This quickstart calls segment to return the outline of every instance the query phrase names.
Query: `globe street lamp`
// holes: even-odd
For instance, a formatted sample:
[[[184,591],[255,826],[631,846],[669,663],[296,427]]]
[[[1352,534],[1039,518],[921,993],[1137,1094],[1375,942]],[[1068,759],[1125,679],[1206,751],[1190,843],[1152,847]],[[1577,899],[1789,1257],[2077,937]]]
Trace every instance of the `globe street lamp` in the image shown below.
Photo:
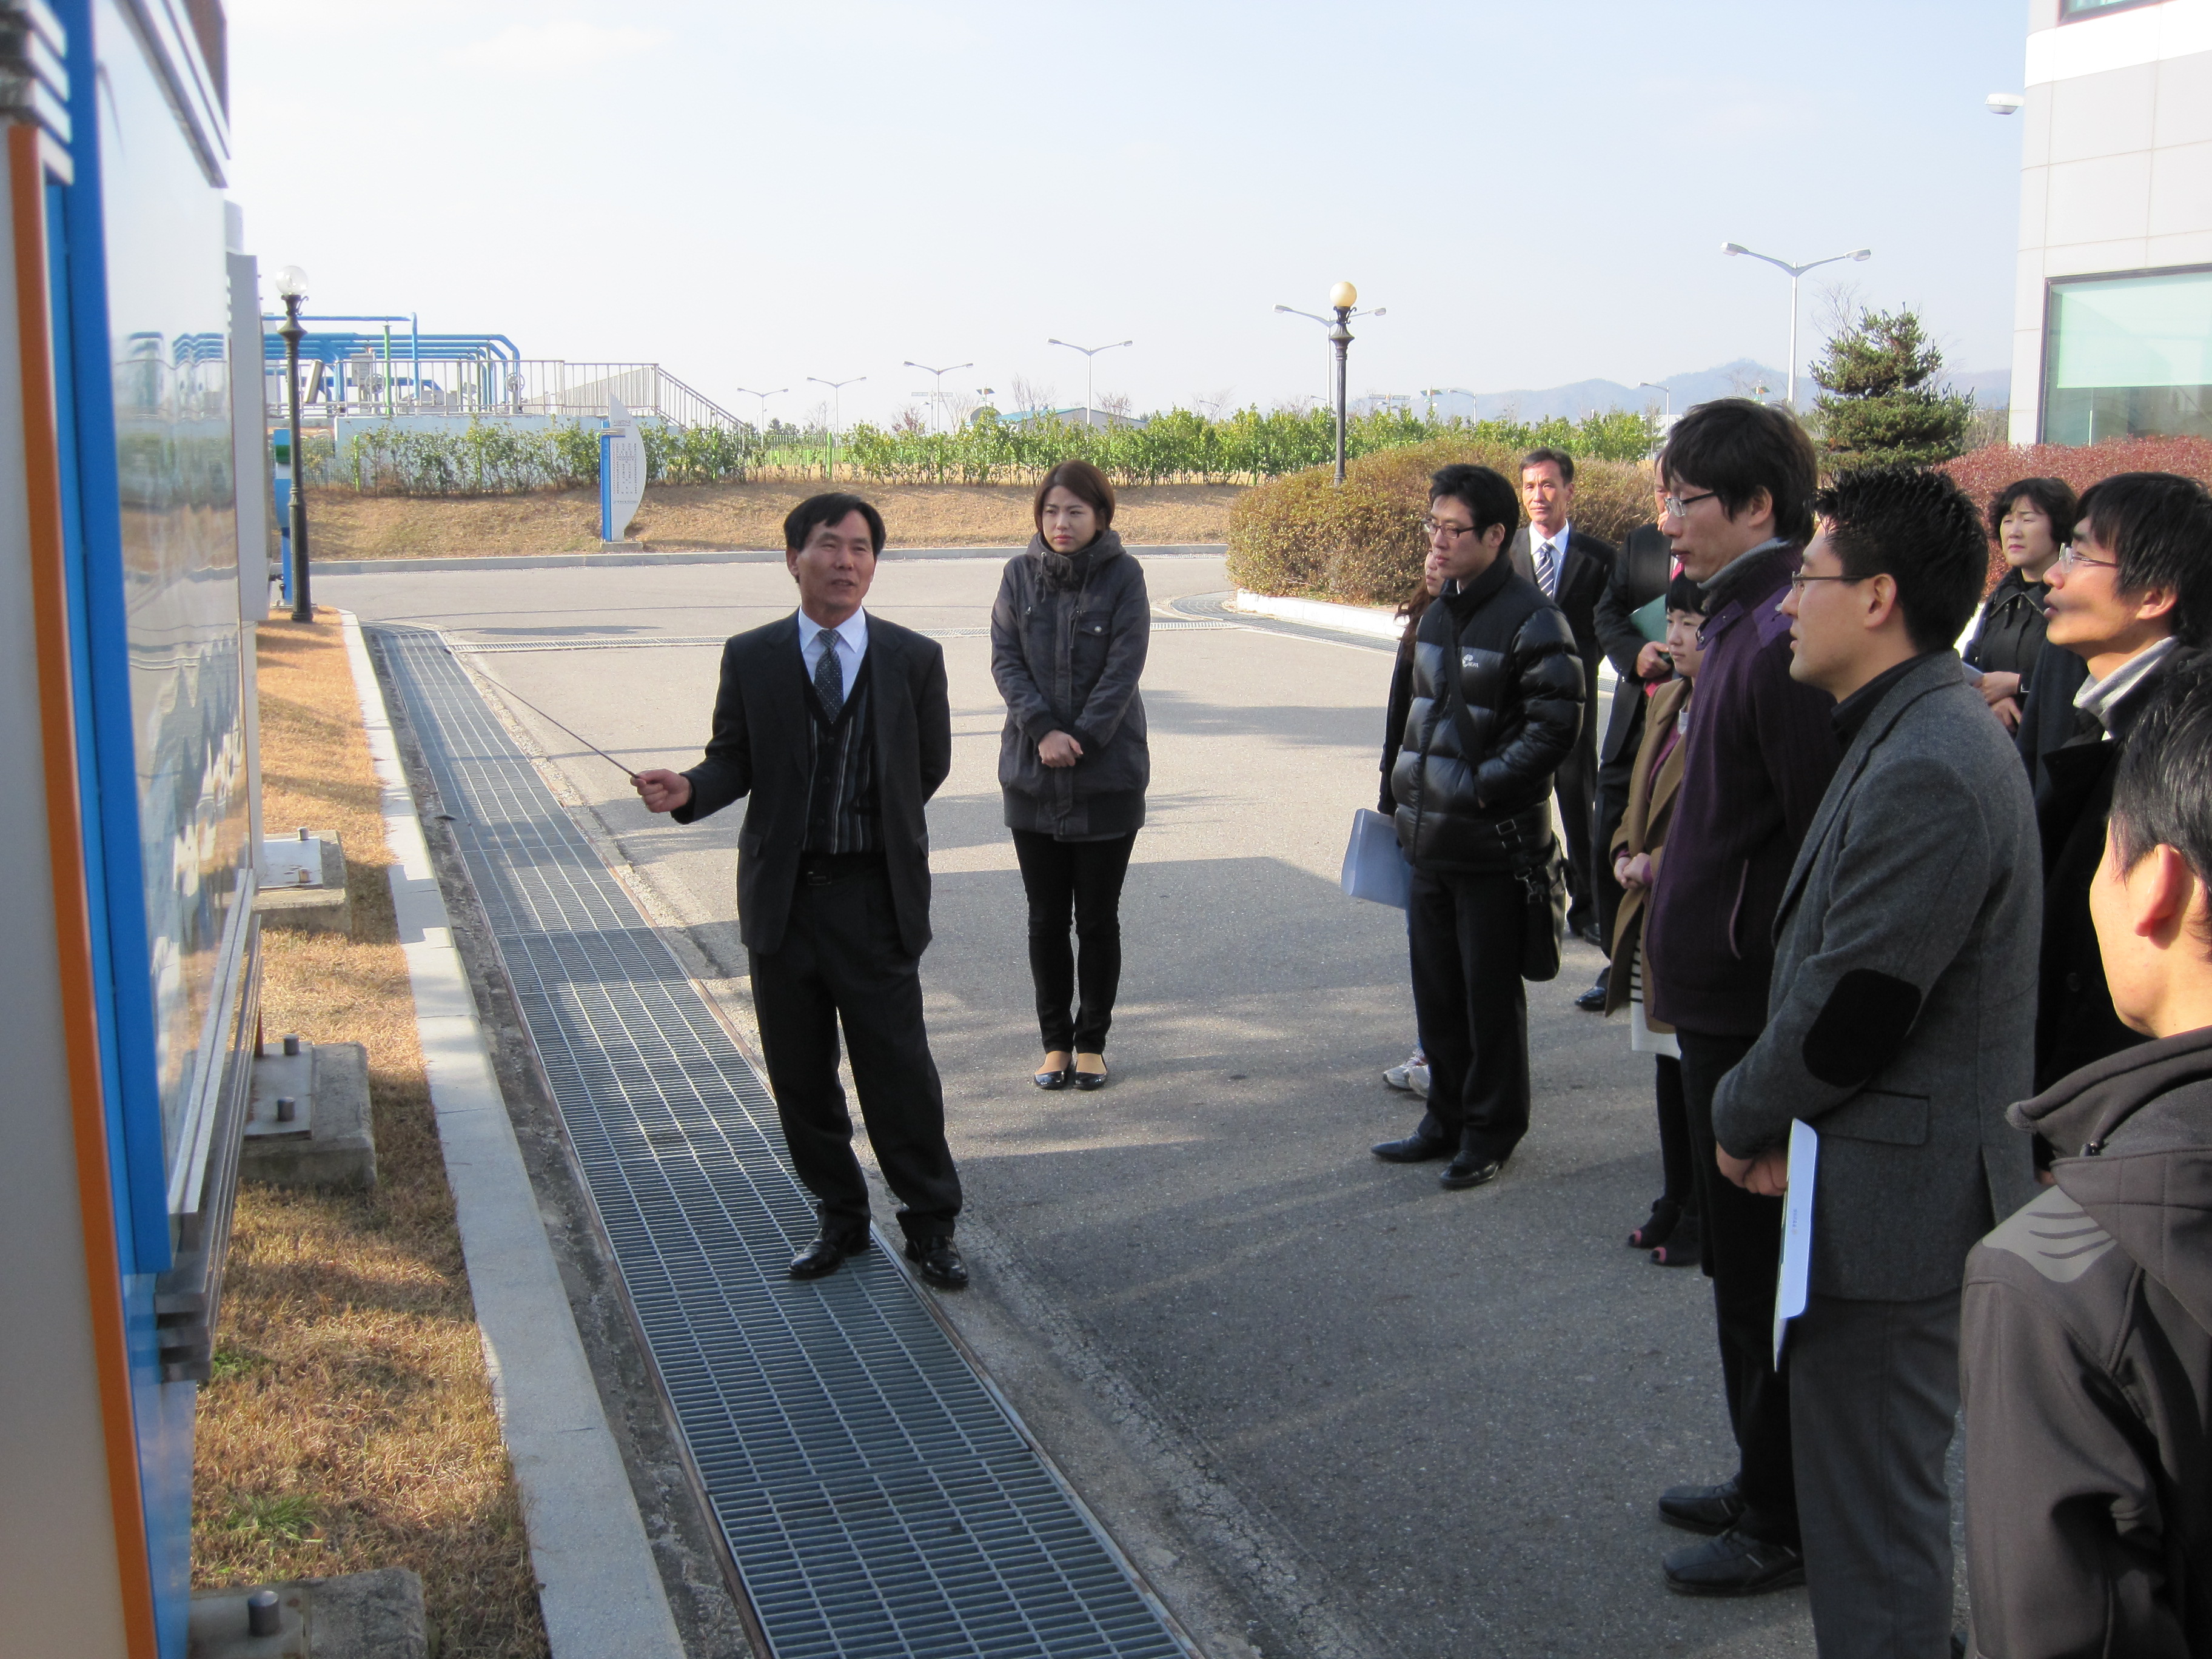
[[[973,362],[951,366],[942,368],[934,368],[908,359],[902,366],[917,368],[935,376],[935,391],[933,395],[933,416],[941,414],[943,401],[941,380],[944,374],[962,368],[973,368]],[[933,420],[933,426],[940,424]]]
[[[1091,424],[1092,373],[1096,356],[1105,350],[1131,346],[1134,343],[1130,340],[1093,348],[1084,347],[1054,338],[1048,340],[1048,344],[1060,346],[1083,353],[1086,357],[1086,387],[1085,404],[1085,424],[1087,429]]]
[[[1278,304],[1273,309],[1319,322],[1328,328],[1334,355],[1334,393],[1335,423],[1334,482],[1339,487],[1344,483],[1346,465],[1347,348],[1353,337],[1346,325],[1350,317],[1361,314],[1386,315],[1387,307],[1363,313],[1356,310],[1357,289],[1351,282],[1336,283],[1331,291],[1329,302],[1334,313],[1334,319]]]
[[[299,319],[301,307],[307,295],[307,275],[301,267],[289,264],[276,274],[277,289],[287,314],[277,331],[285,343],[289,403],[289,428],[292,477],[289,497],[289,539],[292,562],[291,585],[294,622],[312,623],[305,493],[306,469],[302,447],[299,346],[305,331]]]
[[[842,410],[842,389],[844,385],[855,384],[866,380],[866,376],[854,377],[841,381],[832,381],[809,375],[808,381],[830,386],[833,391],[833,414],[828,434],[825,481],[834,483],[835,436]]]
[[[1773,265],[1789,274],[1791,279],[1790,354],[1787,399],[1793,414],[1796,409],[1796,381],[1797,371],[1798,285],[1802,275],[1823,264],[1846,260],[1862,263],[1871,257],[1870,249],[1864,248],[1797,265],[1732,242],[1724,245],[1724,255],[1750,257]]]

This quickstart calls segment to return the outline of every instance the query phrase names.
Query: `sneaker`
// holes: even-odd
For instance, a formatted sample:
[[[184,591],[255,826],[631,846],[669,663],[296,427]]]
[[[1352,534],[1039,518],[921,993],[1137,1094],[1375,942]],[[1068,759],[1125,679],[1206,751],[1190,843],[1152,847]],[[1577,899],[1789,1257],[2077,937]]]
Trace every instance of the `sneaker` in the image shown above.
[[[1431,1068],[1426,1062],[1409,1065],[1407,1071],[1407,1089],[1425,1102],[1429,1098],[1431,1087]]]
[[[1412,1091],[1413,1087],[1411,1078],[1416,1067],[1424,1074],[1424,1090],[1427,1068],[1425,1058],[1420,1050],[1416,1048],[1405,1061],[1383,1071],[1382,1077],[1387,1086],[1400,1091]]]

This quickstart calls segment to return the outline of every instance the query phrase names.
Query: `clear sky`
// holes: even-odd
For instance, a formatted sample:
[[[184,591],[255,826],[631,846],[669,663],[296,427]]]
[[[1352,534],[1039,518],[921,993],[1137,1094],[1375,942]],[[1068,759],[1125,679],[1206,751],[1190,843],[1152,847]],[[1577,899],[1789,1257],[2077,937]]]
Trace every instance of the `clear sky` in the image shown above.
[[[1376,0],[1323,7],[1301,0],[1128,0],[1077,6],[1050,0],[231,0],[234,190],[264,274],[295,261],[313,278],[310,312],[418,312],[424,330],[503,331],[529,356],[655,362],[741,415],[757,407],[735,388],[798,388],[769,412],[798,416],[826,394],[805,378],[868,377],[844,393],[844,418],[888,419],[928,382],[901,362],[976,364],[945,383],[1006,389],[1018,374],[1081,401],[1083,360],[1045,340],[1136,343],[1098,358],[1097,386],[1147,408],[1217,398],[1262,404],[1324,389],[1328,350],[1316,325],[1272,313],[1278,301],[1318,313],[1340,277],[1389,315],[1354,324],[1353,395],[1445,385],[1485,392],[1601,377],[1630,383],[1747,356],[1778,365],[1787,355],[1788,280],[1773,268],[1720,255],[1727,240],[1798,261],[1870,245],[1871,262],[1839,267],[1869,303],[1914,303],[1959,371],[2002,367],[2008,358],[2020,125],[1983,109],[1988,92],[2021,89],[2025,0]],[[1806,279],[1804,356],[1818,341],[1821,272]]]

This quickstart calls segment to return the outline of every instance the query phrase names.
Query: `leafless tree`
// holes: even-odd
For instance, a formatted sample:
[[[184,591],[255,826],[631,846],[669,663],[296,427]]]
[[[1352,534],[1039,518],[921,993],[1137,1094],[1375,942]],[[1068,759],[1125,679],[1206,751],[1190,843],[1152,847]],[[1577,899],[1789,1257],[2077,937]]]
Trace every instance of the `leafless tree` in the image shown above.
[[[898,433],[910,434],[926,434],[931,429],[928,414],[919,405],[910,404],[901,410],[892,423],[892,430]]]
[[[1111,392],[1097,395],[1097,408],[1109,416],[1125,421],[1133,418],[1133,401],[1127,393],[1121,392]]]
[[[1056,388],[1052,385],[1018,374],[1009,382],[1013,409],[1023,411],[1048,410],[1057,406]]]
[[[1210,393],[1194,398],[1193,401],[1195,410],[1210,421],[1218,421],[1233,408],[1234,387],[1224,386]]]

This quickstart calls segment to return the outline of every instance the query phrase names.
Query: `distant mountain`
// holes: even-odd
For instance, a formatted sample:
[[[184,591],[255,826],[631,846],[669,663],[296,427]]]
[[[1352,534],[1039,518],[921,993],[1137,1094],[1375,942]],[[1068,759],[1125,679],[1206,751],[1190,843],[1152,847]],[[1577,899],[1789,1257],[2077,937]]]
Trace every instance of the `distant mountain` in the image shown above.
[[[1669,375],[1658,383],[1667,392],[1597,378],[1555,387],[1474,393],[1455,391],[1438,393],[1434,401],[1437,416],[1474,420],[1508,417],[1532,422],[1559,417],[1577,421],[1593,412],[1621,410],[1664,409],[1678,416],[1697,403],[1728,396],[1751,395],[1763,384],[1770,398],[1779,401],[1788,384],[1784,372],[1747,357],[1704,370]],[[1996,369],[1950,374],[1944,378],[1955,391],[1972,392],[1981,408],[2004,407],[2009,403],[2010,370]],[[1425,413],[1430,405],[1426,397],[1399,395],[1360,399],[1361,406],[1403,405]],[[1806,376],[1798,386],[1801,403],[1808,407],[1819,391]]]

